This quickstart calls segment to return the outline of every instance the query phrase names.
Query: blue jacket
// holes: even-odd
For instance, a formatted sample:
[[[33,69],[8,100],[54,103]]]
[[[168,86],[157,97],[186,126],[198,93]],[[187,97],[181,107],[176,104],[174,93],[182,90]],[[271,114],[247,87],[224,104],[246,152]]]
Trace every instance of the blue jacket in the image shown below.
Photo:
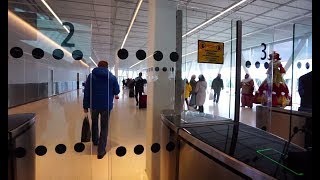
[[[112,110],[113,106],[113,102],[114,96],[119,94],[120,92],[119,85],[117,81],[117,79],[107,68],[97,67],[98,68],[94,68],[92,72],[88,77],[85,84],[84,95],[83,104],[83,108],[86,109],[90,108],[96,110]],[[92,102],[89,101],[92,100]]]

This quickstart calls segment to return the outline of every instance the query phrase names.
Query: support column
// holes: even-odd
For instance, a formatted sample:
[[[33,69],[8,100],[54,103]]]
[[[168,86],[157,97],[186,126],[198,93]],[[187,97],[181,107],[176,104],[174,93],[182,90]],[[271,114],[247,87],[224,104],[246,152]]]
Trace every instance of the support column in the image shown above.
[[[176,51],[179,55],[179,58],[177,62],[176,61],[175,76],[175,100],[174,111],[175,113],[180,115],[181,114],[183,105],[184,103],[184,96],[180,96],[183,94],[184,94],[184,85],[182,82],[182,10],[177,10],[176,13]],[[175,125],[180,125],[180,116],[176,119]]]
[[[236,62],[236,73],[235,92],[235,107],[234,120],[235,122],[239,122],[240,108],[240,91],[241,73],[241,66],[242,48],[242,21],[238,20],[236,23]]]
[[[160,114],[163,109],[174,109],[175,81],[169,79],[170,68],[175,67],[175,63],[170,60],[170,53],[176,51],[176,4],[167,0],[149,0],[149,8],[148,15],[149,19],[148,24],[148,49],[147,56],[151,55],[156,51],[161,51],[163,54],[163,58],[161,61],[157,61],[151,56],[147,61],[147,67],[153,70],[148,72],[148,76],[157,76],[156,80],[148,83],[147,93],[148,97],[147,103],[146,134],[147,134],[146,141],[146,149],[150,149],[153,144],[161,142],[161,119]],[[146,171],[148,178],[153,180],[166,179],[166,177],[161,173],[161,169],[165,169],[163,159],[160,159],[160,153],[165,152],[165,145],[161,144],[160,152],[154,153],[150,150],[146,150]],[[155,67],[159,67],[159,71],[155,71]],[[168,70],[163,71],[163,67]]]

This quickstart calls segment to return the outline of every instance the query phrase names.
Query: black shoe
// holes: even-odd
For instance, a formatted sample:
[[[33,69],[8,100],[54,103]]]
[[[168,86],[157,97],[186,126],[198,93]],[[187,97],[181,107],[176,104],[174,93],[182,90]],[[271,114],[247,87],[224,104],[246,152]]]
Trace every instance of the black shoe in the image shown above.
[[[136,105],[137,106],[140,104],[137,102]]]
[[[106,152],[106,150],[103,154],[99,155],[96,156],[98,157],[96,158],[101,159],[105,156]]]

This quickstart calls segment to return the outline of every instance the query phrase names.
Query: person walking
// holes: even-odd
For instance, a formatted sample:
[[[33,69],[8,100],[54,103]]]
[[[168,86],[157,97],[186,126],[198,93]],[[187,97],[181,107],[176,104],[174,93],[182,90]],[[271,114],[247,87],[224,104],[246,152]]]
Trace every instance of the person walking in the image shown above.
[[[146,84],[146,80],[142,78],[142,74],[140,71],[138,78],[137,76],[134,80],[135,90],[136,106],[140,105],[139,104],[139,98],[142,94],[143,92],[144,94],[144,85]]]
[[[98,153],[97,158],[102,159],[106,153],[107,140],[108,132],[108,123],[111,111],[113,108],[113,99],[118,97],[120,90],[119,85],[117,79],[108,69],[108,61],[101,61],[98,63],[98,67],[94,68],[88,77],[85,84],[83,104],[84,113],[88,113],[89,108],[91,112],[92,124],[92,137],[93,145],[98,146]],[[100,134],[99,136],[98,120],[100,114]]]
[[[215,90],[214,91],[214,97],[213,102],[214,102],[218,103],[219,101],[220,93],[222,89],[223,91],[224,86],[223,84],[223,80],[221,79],[221,75],[219,72],[217,76],[212,82],[211,87],[211,89]]]
[[[190,110],[189,103],[188,104],[188,99],[190,95],[190,93],[192,90],[192,88],[190,84],[187,79],[183,80],[185,81],[185,91],[184,96],[185,94],[185,100],[187,107],[188,110]]]
[[[204,108],[203,106],[205,102],[206,96],[207,83],[204,76],[201,73],[198,78],[199,80],[196,85],[195,91],[196,95],[196,105],[199,106],[199,109],[198,109],[200,113],[203,113],[204,112]]]
[[[191,106],[195,108],[196,110],[196,95],[195,90],[197,82],[195,79],[196,79],[196,75],[192,75],[190,81],[190,83],[192,90],[190,93],[191,93],[191,97],[190,99],[189,106]]]

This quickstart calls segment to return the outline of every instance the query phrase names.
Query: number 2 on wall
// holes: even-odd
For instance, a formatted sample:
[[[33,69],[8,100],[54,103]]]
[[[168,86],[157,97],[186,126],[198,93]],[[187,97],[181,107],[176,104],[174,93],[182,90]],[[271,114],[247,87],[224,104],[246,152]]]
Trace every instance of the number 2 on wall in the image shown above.
[[[70,40],[74,33],[74,27],[72,23],[68,22],[63,22],[63,25],[68,26],[70,31],[68,35],[65,39],[61,44],[61,46],[66,47],[73,47],[76,45],[73,43],[68,43],[69,39]]]
[[[266,44],[265,43],[261,43],[261,45],[265,48],[261,51],[265,54],[263,55],[265,56],[261,57],[261,60],[265,60],[266,58],[266,51],[265,53],[266,48]]]

